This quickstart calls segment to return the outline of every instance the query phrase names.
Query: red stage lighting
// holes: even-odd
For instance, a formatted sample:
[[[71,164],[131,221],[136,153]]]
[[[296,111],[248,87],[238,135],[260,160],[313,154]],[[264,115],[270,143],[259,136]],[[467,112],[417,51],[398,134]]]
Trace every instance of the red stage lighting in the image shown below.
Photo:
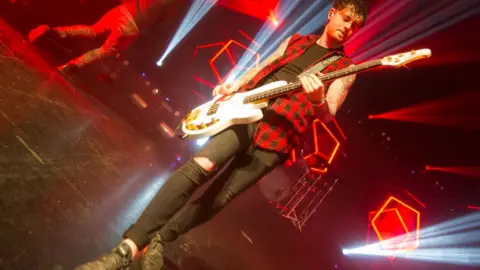
[[[255,55],[257,64],[258,64],[260,60],[260,56],[257,52],[253,51],[247,47],[240,43],[234,40],[230,40],[224,45],[210,61],[210,65],[215,74],[217,78],[219,83],[223,83],[226,77],[235,69],[236,65],[235,61],[231,58],[232,67],[228,73],[224,76],[222,77],[218,72],[214,64],[215,60],[225,51],[233,44],[234,44],[242,48],[247,52],[251,53]]]
[[[387,200],[379,210],[375,212],[371,212],[370,214],[375,213],[375,215],[371,220],[371,225],[377,236],[381,244],[386,243],[385,241],[392,238],[401,236],[401,239],[395,243],[389,245],[385,245],[385,248],[392,250],[410,250],[415,249],[419,246],[420,232],[420,212],[398,199],[392,196],[387,199]]]
[[[275,10],[280,0],[264,0],[260,1],[238,0],[218,0],[217,5],[225,7],[234,11],[239,12],[246,15],[257,18],[261,20],[267,20],[272,10]]]
[[[327,164],[331,164],[337,153],[340,146],[340,142],[333,133],[323,122],[318,119],[315,119],[312,125],[313,135],[313,139],[314,151],[304,157],[305,161],[310,165],[310,169],[314,172],[319,173],[326,173],[329,168],[325,168],[316,166],[316,160],[321,159],[326,160]],[[332,140],[329,142],[325,141],[323,137],[319,136],[322,129],[328,134],[328,140]],[[294,163],[296,160],[296,151],[292,149],[291,154],[291,159]],[[332,147],[330,142],[333,142],[333,147]]]

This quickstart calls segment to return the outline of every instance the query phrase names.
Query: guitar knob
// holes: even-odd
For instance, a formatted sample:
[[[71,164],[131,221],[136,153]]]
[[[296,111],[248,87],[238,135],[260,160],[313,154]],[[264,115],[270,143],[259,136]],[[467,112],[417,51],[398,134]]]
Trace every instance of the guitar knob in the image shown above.
[[[197,126],[193,124],[189,123],[191,124],[187,124],[187,129],[192,130],[197,130]]]

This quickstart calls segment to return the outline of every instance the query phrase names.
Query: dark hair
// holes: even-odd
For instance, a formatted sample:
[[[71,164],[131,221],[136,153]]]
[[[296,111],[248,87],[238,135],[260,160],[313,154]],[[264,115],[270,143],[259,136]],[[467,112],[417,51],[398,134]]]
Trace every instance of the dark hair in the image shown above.
[[[346,8],[350,8],[352,12],[358,15],[363,17],[363,23],[367,20],[368,14],[368,10],[369,4],[367,0],[334,0],[333,3],[333,7],[337,10],[342,10]]]

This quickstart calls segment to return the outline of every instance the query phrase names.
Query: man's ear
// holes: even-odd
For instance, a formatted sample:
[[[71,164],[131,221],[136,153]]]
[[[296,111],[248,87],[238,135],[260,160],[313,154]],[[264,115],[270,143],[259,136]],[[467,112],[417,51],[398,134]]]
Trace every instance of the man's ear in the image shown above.
[[[336,13],[336,9],[335,8],[331,8],[328,13],[328,21],[330,21],[335,14]]]

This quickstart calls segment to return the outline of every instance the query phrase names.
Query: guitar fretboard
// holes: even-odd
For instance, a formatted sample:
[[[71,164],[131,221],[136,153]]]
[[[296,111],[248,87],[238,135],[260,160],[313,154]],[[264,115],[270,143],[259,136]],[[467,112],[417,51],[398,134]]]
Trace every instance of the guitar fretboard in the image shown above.
[[[261,100],[269,99],[283,95],[288,93],[292,91],[297,91],[301,89],[301,83],[298,81],[284,86],[268,90],[262,93],[253,94],[245,98],[243,102],[248,103],[255,102]],[[381,60],[373,60],[355,66],[332,72],[326,74],[319,77],[322,82],[326,82],[352,74],[372,68],[377,66],[382,65]]]

